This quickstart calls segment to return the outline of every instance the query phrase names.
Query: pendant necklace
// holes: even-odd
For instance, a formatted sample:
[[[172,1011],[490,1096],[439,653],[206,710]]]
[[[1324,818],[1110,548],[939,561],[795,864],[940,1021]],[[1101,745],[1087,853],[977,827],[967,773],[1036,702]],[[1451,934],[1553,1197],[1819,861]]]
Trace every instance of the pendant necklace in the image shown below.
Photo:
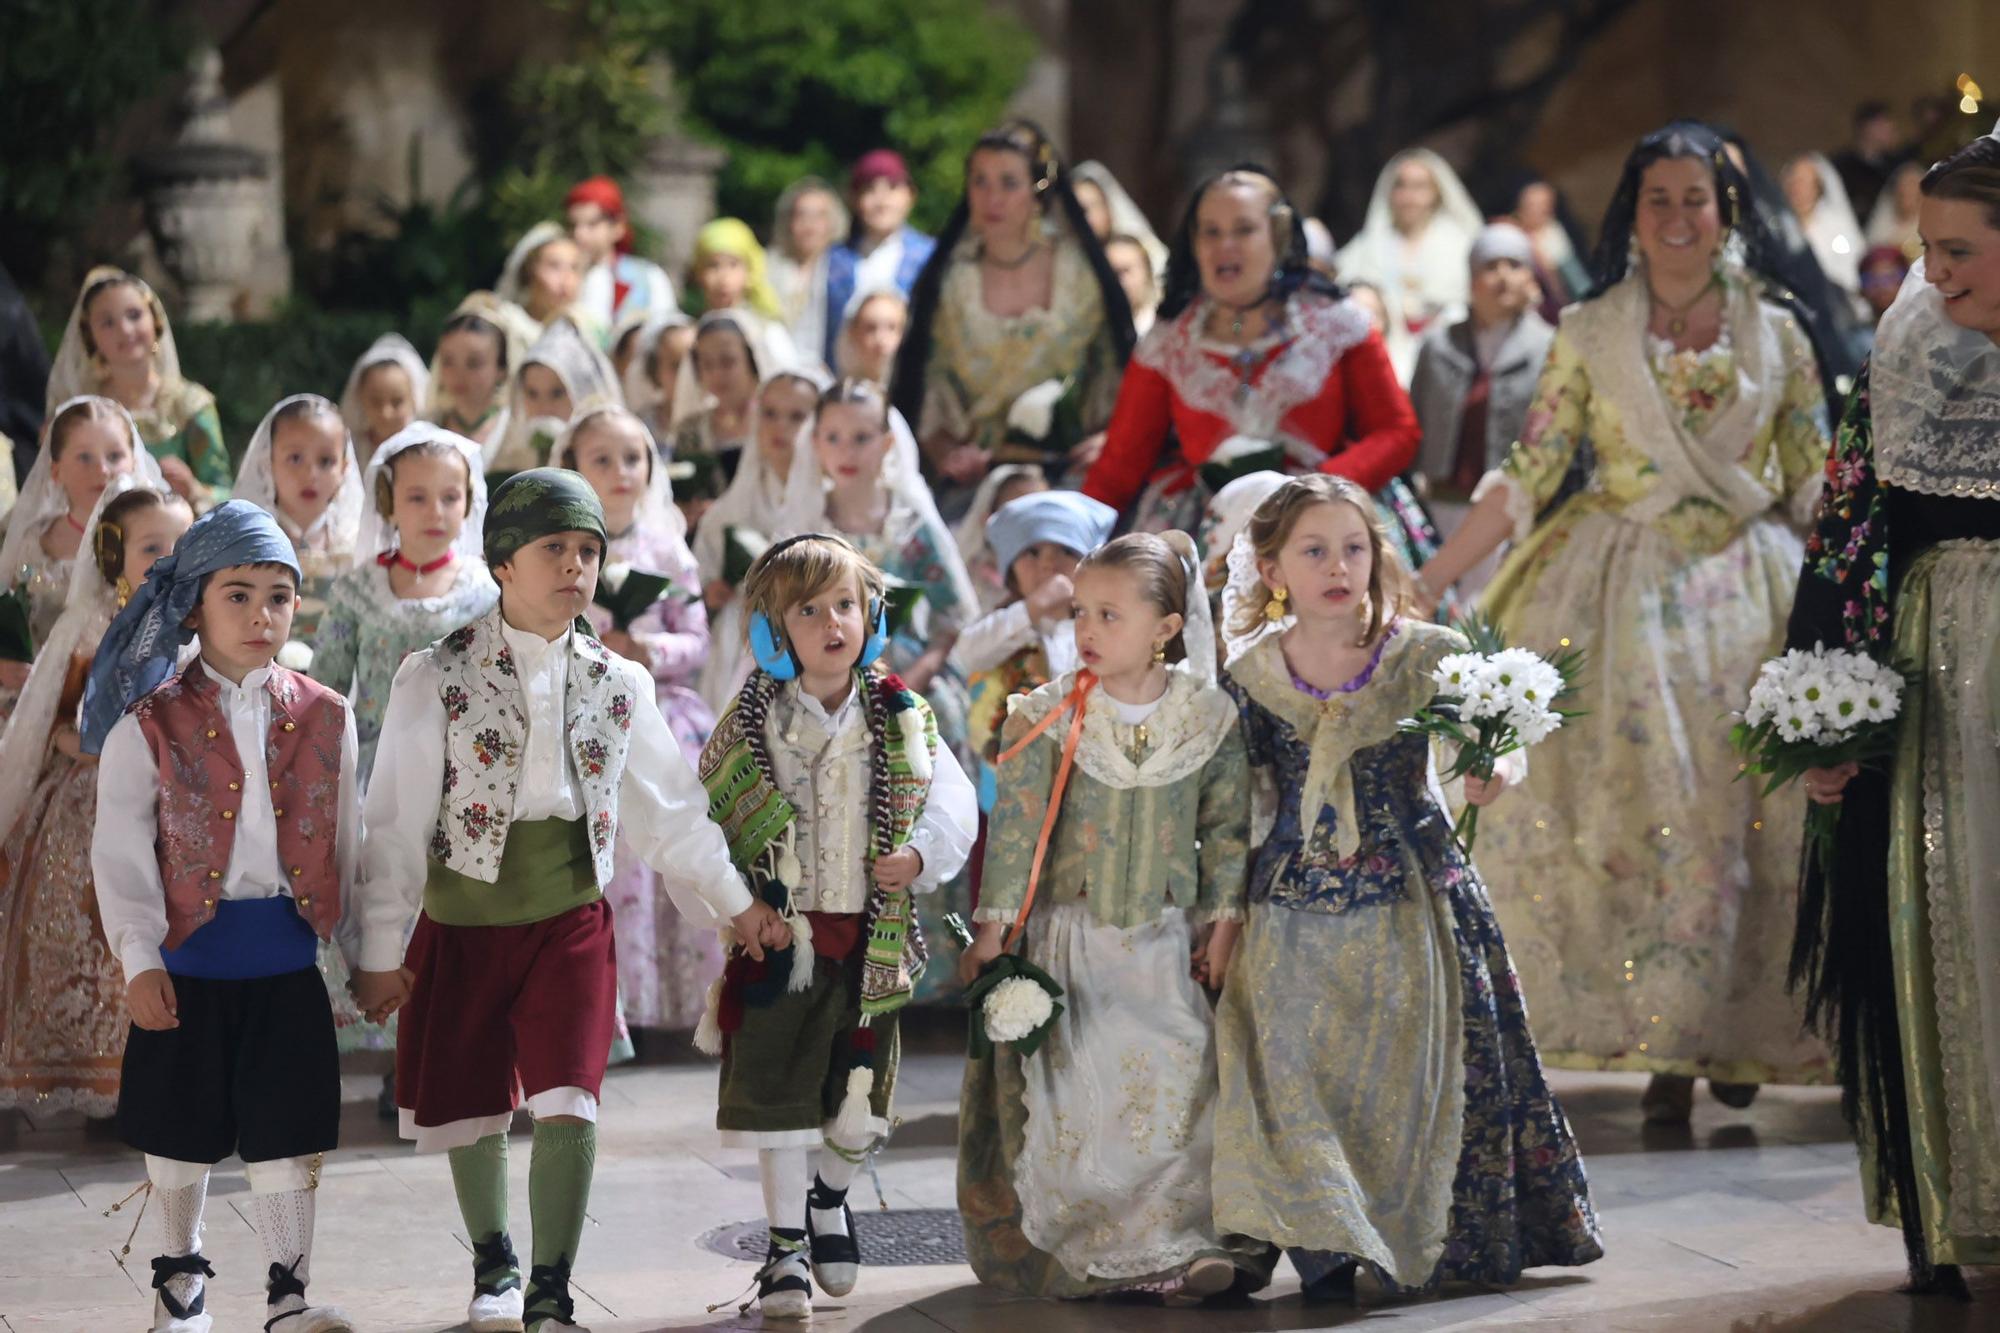
[[[1662,300],[1649,286],[1649,295],[1655,307],[1668,315],[1667,330],[1669,337],[1677,341],[1686,333],[1689,312],[1717,285],[1717,280],[1712,277],[1688,302],[1676,307]]]

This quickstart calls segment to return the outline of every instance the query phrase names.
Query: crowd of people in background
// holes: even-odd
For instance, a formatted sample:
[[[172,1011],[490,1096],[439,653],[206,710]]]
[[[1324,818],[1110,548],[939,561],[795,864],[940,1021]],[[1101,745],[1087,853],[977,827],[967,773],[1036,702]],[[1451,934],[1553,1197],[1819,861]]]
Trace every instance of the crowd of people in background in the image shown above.
[[[1804,798],[1741,785],[1726,723],[1768,657],[1823,641],[1972,661],[1922,618],[1936,598],[1990,645],[1994,614],[1972,604],[1999,530],[1995,422],[1924,379],[1924,347],[1949,345],[1978,402],[2000,387],[1983,336],[2000,331],[2000,139],[1921,162],[1882,103],[1866,104],[1847,147],[1766,167],[1737,134],[1678,120],[1636,144],[1594,236],[1541,176],[1483,208],[1437,152],[1410,147],[1383,165],[1358,231],[1338,238],[1255,163],[1211,175],[1161,230],[1100,163],[1070,164],[1037,126],[1010,121],[967,145],[962,194],[934,237],[911,226],[917,186],[893,147],[785,189],[764,228],[726,216],[700,228],[684,275],[646,259],[617,181],[585,179],[437,329],[384,330],[333,396],[289,394],[234,454],[157,293],[127,270],[92,269],[64,327],[37,420],[0,556],[0,1104],[115,1113],[171,1204],[155,1328],[200,1326],[202,1138],[150,1132],[190,1092],[170,1072],[174,959],[221,899],[294,897],[341,1051],[400,1046],[380,1109],[451,1160],[476,1251],[473,1327],[522,1328],[522,1274],[505,1232],[504,1141],[449,1038],[500,1031],[496,995],[546,964],[490,961],[461,929],[548,931],[579,918],[466,909],[481,882],[526,895],[531,853],[605,904],[569,941],[614,970],[561,1038],[590,1058],[523,1076],[556,1231],[537,1230],[526,1326],[564,1328],[601,1070],[662,1029],[725,1052],[718,1128],[760,1156],[773,1236],[758,1295],[781,1318],[860,1271],[845,1188],[889,1121],[895,1005],[948,999],[1017,946],[1077,1000],[1040,1061],[995,1046],[968,1062],[960,1200],[980,1279],[1025,1294],[1242,1298],[1286,1251],[1315,1299],[1493,1281],[1602,1253],[1581,1160],[1541,1065],[1645,1072],[1644,1119],[1685,1124],[1698,1087],[1745,1113],[1764,1084],[1845,1081],[1922,1289],[2000,1254],[1987,1193],[2000,1155],[1981,1072],[1995,1068],[1978,985],[1896,1010],[1908,977],[2000,975],[2000,961],[1915,935],[1866,958],[1798,901]],[[276,568],[296,596],[262,665],[274,700],[339,701],[320,789],[358,849],[315,871],[295,867],[277,768],[264,806],[194,784],[273,864],[183,882],[167,856],[232,834],[170,793],[174,709],[255,695],[212,649],[208,577]],[[1423,747],[1398,731],[1474,606],[1522,646],[1586,651],[1581,711],[1527,766],[1440,790]],[[1809,798],[1846,804],[1869,899],[1826,907],[1840,931],[1887,931],[1886,902],[1985,905],[1985,840],[1946,865],[1891,840],[1978,824],[1919,761],[1964,750],[1995,704],[1951,695],[1894,773],[1814,772]],[[312,1224],[260,1211],[284,1329],[347,1327],[303,1305]],[[1453,808],[1492,803],[1476,865],[1448,834]],[[497,763],[534,817],[468,802]],[[1155,1087],[1113,1118],[1080,1080]],[[972,925],[960,968],[923,964],[956,919]],[[698,876],[645,820],[691,830]],[[302,1129],[266,1156],[297,1162],[329,1145]],[[474,1015],[442,1013],[439,975],[475,994]],[[270,1172],[252,1190],[288,1201],[314,1187]]]

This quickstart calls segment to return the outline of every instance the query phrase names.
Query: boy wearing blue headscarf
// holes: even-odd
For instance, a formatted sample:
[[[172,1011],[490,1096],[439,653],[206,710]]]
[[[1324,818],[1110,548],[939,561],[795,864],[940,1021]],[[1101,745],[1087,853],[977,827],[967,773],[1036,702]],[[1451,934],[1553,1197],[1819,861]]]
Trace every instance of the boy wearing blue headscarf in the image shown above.
[[[201,1251],[202,1216],[211,1166],[236,1151],[246,1162],[252,1219],[267,1259],[267,1333],[331,1333],[351,1327],[339,1310],[306,1304],[321,1158],[337,1141],[340,1092],[333,1019],[317,964],[317,943],[338,930],[351,959],[371,922],[350,896],[358,842],[355,724],[342,696],[274,662],[291,629],[300,573],[293,545],[264,509],[230,500],[196,520],[109,628],[94,662],[83,705],[82,748],[101,756],[92,866],[104,933],[125,968],[133,1027],[124,1057],[118,1124],[123,1141],[144,1153],[166,1239],[154,1263],[154,1333],[209,1333],[203,1281],[214,1273]],[[178,651],[198,634],[201,652],[176,673]],[[370,993],[393,986],[394,976],[359,974]]]

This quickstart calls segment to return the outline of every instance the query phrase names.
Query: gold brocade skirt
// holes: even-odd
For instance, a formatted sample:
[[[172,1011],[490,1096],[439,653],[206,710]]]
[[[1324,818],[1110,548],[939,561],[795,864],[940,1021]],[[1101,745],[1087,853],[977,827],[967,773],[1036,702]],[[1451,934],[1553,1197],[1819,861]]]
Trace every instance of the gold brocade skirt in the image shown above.
[[[1477,859],[1533,1010],[1535,1035],[1547,1065],[1664,1072],[1743,1082],[1819,1082],[1829,1075],[1824,1046],[1802,1031],[1802,1012],[1784,986],[1796,901],[1804,801],[1789,789],[1764,799],[1757,784],[1737,779],[1741,762],[1729,740],[1731,713],[1744,705],[1760,664],[1780,650],[1803,550],[1797,536],[1772,518],[1754,519],[1732,535],[1636,524],[1586,496],[1558,513],[1509,556],[1483,601],[1512,643],[1549,654],[1571,645],[1585,652],[1576,717],[1533,753],[1526,782],[1482,817]]]

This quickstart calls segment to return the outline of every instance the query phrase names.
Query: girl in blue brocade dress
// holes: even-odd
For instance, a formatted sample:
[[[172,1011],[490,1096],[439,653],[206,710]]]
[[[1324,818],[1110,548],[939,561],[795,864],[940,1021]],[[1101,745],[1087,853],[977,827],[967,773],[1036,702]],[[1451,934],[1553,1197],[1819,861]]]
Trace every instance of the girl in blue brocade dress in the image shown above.
[[[1519,987],[1480,879],[1454,837],[1424,737],[1402,734],[1399,723],[1432,699],[1437,661],[1468,646],[1456,631],[1397,617],[1403,578],[1365,490],[1344,479],[1321,475],[1292,479],[1263,501],[1232,549],[1226,612],[1233,641],[1224,685],[1238,702],[1258,805],[1276,804],[1267,835],[1254,826],[1247,920],[1216,1014],[1220,1070],[1213,1186],[1217,1226],[1286,1247],[1311,1299],[1349,1298],[1362,1267],[1389,1293],[1431,1290],[1445,1282],[1512,1283],[1526,1267],[1591,1263],[1602,1251],[1581,1160],[1565,1119],[1544,1080]],[[1519,775],[1503,767],[1491,782],[1467,778],[1467,799],[1483,805]]]

